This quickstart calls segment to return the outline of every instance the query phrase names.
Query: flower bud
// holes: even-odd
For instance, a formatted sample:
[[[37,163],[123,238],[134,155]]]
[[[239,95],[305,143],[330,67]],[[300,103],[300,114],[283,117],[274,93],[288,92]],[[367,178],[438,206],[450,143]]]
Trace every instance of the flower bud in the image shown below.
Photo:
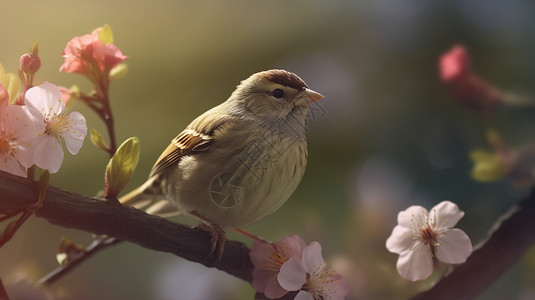
[[[32,56],[29,54],[25,54],[21,56],[20,61],[20,68],[23,72],[28,74],[37,72],[40,69],[41,65],[41,61],[39,57],[37,56]]]

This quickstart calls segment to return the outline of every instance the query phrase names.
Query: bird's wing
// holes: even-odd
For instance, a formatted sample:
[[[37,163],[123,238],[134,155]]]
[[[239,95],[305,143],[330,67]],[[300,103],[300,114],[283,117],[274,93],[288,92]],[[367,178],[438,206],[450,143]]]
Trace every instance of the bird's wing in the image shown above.
[[[183,131],[173,139],[169,145],[163,152],[158,159],[152,169],[149,177],[160,174],[170,166],[176,166],[182,158],[187,155],[192,155],[208,151],[216,142],[217,134],[218,130],[223,126],[229,125],[233,122],[232,118],[226,118],[218,114],[210,113],[209,111],[196,119]]]

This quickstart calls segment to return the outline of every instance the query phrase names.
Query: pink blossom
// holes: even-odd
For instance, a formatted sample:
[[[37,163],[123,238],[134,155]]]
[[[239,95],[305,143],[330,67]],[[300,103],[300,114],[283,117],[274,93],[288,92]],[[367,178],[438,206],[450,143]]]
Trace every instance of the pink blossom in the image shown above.
[[[439,60],[439,68],[441,80],[447,85],[454,100],[459,102],[474,110],[485,111],[489,109],[499,102],[504,101],[502,93],[476,75],[472,68],[469,56],[464,46],[460,45],[456,45],[452,49],[441,56]]]
[[[457,80],[461,80],[465,77],[470,75],[472,71],[470,60],[465,48],[461,45],[456,45],[448,52],[441,56],[440,61],[440,69],[441,79],[445,82],[449,82]]]
[[[67,104],[65,105],[69,105],[70,103],[71,98],[73,98],[71,90],[65,87],[61,86],[59,86],[59,87],[61,94],[61,99]]]
[[[37,126],[36,120],[32,116],[28,108],[16,105],[6,105],[2,104],[0,107],[0,169],[15,175],[25,177],[27,172],[27,167],[33,165],[33,150],[32,143],[39,133],[39,126]],[[3,87],[0,84],[0,89]]]
[[[297,300],[313,300],[324,299],[341,300],[345,298],[349,291],[348,285],[339,275],[329,268],[329,264],[324,261],[321,252],[321,246],[318,242],[313,242],[303,250],[302,258],[293,257],[283,264],[277,277],[280,284],[283,288],[289,291],[299,291],[295,298]]]
[[[2,83],[0,83],[0,112],[8,105],[9,101],[9,95],[7,91]]]
[[[98,28],[93,31],[91,35],[87,34],[80,37],[76,37],[69,41],[62,55],[65,59],[64,64],[60,67],[60,71],[64,71],[68,73],[78,73],[92,77],[97,73],[101,74],[108,73],[115,66],[127,59],[127,56],[124,56],[118,47],[113,44],[107,44],[100,40],[99,39],[99,34],[100,28]]]
[[[33,142],[35,146],[34,164],[43,169],[47,170],[51,173],[55,173],[58,171],[64,156],[62,145],[64,145],[71,154],[77,154],[81,147],[87,132],[86,122],[84,116],[78,112],[68,112],[65,108],[65,101],[62,100],[59,88],[53,84],[46,82],[38,86],[34,87],[28,90],[25,95],[25,101],[31,112],[40,125],[40,134]]]
[[[443,201],[431,209],[430,213],[424,208],[420,206],[412,206],[398,214],[398,224],[393,230],[391,235],[386,242],[386,246],[389,251],[398,254],[397,269],[399,274],[404,278],[413,281],[425,279],[430,276],[433,270],[433,257],[445,263],[456,264],[463,263],[472,252],[472,246],[469,238],[461,229],[451,228],[465,215],[454,202]]]
[[[282,265],[292,257],[300,258],[305,247],[306,243],[297,235],[290,235],[277,242],[271,244],[262,242],[255,240],[253,247],[250,253],[250,257],[254,266],[252,286],[257,291],[264,294],[268,299],[275,299],[284,296],[288,291],[282,288],[277,280],[277,276]]]

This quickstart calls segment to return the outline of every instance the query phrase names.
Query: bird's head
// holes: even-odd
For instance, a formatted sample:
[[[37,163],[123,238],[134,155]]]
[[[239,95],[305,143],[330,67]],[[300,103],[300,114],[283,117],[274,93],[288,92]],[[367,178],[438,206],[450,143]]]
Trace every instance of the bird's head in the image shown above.
[[[239,109],[247,113],[251,113],[257,116],[272,118],[285,118],[290,114],[306,114],[309,105],[325,97],[324,96],[308,88],[307,84],[299,77],[293,73],[283,70],[279,70],[275,69],[256,73],[240,83],[230,99],[238,104]]]

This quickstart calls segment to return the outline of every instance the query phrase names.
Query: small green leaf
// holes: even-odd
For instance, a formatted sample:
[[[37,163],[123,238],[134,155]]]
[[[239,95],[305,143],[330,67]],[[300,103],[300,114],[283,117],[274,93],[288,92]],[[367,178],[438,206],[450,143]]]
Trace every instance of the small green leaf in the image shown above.
[[[127,74],[128,70],[128,65],[125,63],[121,63],[110,70],[109,78],[113,80],[118,79],[124,78],[123,77]]]
[[[38,44],[37,40],[35,40],[30,50],[29,54],[33,57],[39,56],[38,55]]]
[[[91,129],[90,134],[90,138],[92,143],[96,146],[100,148],[105,151],[109,151],[109,146],[104,140],[102,136],[97,130],[93,129]]]
[[[119,193],[128,183],[139,161],[140,149],[139,139],[136,137],[131,137],[121,144],[114,155],[110,160],[106,170],[105,178],[106,186],[106,191],[105,196],[107,199],[116,198]]]
[[[474,165],[471,172],[471,176],[474,180],[482,182],[488,182],[497,181],[501,179],[506,176],[508,171],[506,166],[500,158],[496,155],[494,153],[482,150],[474,150],[470,152],[470,157]]]
[[[105,25],[99,28],[98,37],[98,39],[107,45],[109,44],[113,44],[114,39],[113,38],[113,33],[111,27],[107,24],[105,24]]]

